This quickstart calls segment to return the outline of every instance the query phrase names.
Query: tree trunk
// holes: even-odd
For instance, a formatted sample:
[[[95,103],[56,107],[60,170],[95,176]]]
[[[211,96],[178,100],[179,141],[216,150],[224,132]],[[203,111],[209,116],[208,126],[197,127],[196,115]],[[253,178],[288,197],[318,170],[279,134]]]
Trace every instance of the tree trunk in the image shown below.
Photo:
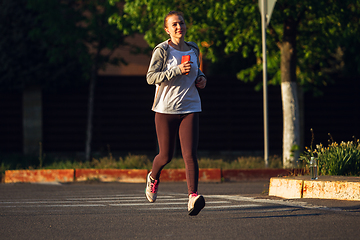
[[[36,155],[42,149],[39,149],[39,145],[42,141],[43,127],[43,116],[42,111],[43,113],[42,98],[42,90],[40,86],[35,86],[31,87],[26,87],[23,91],[23,123],[23,153],[26,155]]]
[[[92,133],[93,120],[94,104],[94,99],[95,87],[97,79],[97,68],[95,63],[92,68],[92,72],[90,78],[89,92],[88,99],[88,109],[87,124],[86,133],[85,154],[85,159],[86,161],[90,161],[91,157],[91,153]]]
[[[301,153],[304,149],[305,135],[304,136],[305,123],[305,119],[304,102],[304,92],[302,86],[299,86],[298,84],[298,101],[299,105],[300,127],[300,136],[299,149]]]
[[[284,32],[283,41],[281,49],[281,87],[283,111],[283,168],[289,168],[296,167],[298,162],[299,153],[300,135],[299,103],[297,94],[296,69],[296,23],[293,18],[289,18],[285,21],[284,28]]]

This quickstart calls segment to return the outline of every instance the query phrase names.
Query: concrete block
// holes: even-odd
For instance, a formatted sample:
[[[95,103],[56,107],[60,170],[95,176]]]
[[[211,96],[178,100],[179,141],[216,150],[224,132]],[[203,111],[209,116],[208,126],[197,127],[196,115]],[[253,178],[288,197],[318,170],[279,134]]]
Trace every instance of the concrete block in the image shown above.
[[[303,198],[316,198],[327,199],[348,200],[360,200],[360,178],[354,178],[334,177],[325,177],[323,180],[321,177],[317,180],[305,180],[303,187]]]
[[[302,194],[303,180],[299,179],[289,178],[276,178],[276,177],[270,179],[269,192],[269,196],[275,196],[285,198],[289,198],[287,199],[293,198],[293,199],[302,197]]]
[[[51,169],[53,170],[7,170],[5,173],[5,183],[9,183],[26,182],[35,183],[35,182],[39,183],[56,182],[73,182],[74,178],[74,170],[72,169],[63,169],[57,170]]]

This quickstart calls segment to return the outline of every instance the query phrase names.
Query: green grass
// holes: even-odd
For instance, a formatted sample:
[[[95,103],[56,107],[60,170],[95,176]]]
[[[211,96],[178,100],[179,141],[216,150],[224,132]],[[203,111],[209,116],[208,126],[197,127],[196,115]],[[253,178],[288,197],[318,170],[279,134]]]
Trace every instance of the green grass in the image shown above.
[[[238,156],[240,157],[226,158],[218,158],[200,157],[198,160],[199,168],[210,168],[231,169],[258,169],[265,168],[264,160],[262,157],[246,156]],[[165,169],[170,169],[185,168],[184,162],[182,158],[175,158],[167,165],[166,165]],[[278,156],[272,156],[269,160],[269,168],[282,168],[282,159]]]
[[[107,169],[146,169],[150,170],[152,166],[152,157],[145,155],[136,155],[130,154],[124,157],[115,158],[110,154],[109,156],[94,158],[89,162],[81,162],[68,160],[55,162],[50,165],[46,165],[42,168],[49,169],[84,168]],[[260,168],[264,168],[264,161],[262,157],[253,157],[237,157],[230,160],[207,158],[199,157],[198,162],[200,168],[210,168],[233,169],[239,169],[244,168],[249,169]],[[167,169],[178,169],[185,168],[184,160],[180,157],[174,157],[170,163],[164,167]],[[282,168],[282,163],[280,157],[275,156],[270,158],[270,168]]]
[[[0,173],[4,174],[6,170],[25,169],[85,169],[89,168],[98,169],[146,169],[150,170],[152,166],[153,155],[137,154],[126,154],[128,155],[114,157],[110,152],[107,156],[94,157],[90,162],[84,162],[75,157],[64,157],[44,156],[40,158],[36,157],[32,157],[13,154],[11,155],[0,155]],[[264,168],[265,166],[263,158],[254,156],[225,156],[207,157],[199,157],[198,161],[200,169],[201,168],[241,169],[247,169]],[[174,157],[170,163],[164,168],[169,169],[178,169],[185,168],[184,162],[181,157]],[[280,156],[271,156],[269,160],[269,168],[282,168],[282,161]]]

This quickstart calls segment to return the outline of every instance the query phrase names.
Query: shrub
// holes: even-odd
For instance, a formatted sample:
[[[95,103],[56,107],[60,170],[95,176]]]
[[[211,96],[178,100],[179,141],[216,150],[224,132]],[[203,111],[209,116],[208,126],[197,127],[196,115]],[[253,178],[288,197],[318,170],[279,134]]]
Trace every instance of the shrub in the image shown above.
[[[359,139],[354,139],[354,141],[342,142],[339,144],[331,139],[327,147],[323,146],[321,143],[316,145],[315,149],[306,147],[306,151],[302,154],[300,159],[308,164],[311,156],[317,158],[319,170],[319,175],[330,175],[353,176],[360,176],[360,146]]]

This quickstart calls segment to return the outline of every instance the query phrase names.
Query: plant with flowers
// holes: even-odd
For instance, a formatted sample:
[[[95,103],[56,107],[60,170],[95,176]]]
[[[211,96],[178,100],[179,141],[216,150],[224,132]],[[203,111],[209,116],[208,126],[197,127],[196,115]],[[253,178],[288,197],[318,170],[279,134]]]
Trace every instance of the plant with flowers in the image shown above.
[[[312,128],[310,129],[311,133],[311,142],[310,147],[305,146],[305,150],[303,154],[300,155],[299,160],[300,164],[302,162],[304,164],[309,164],[311,157],[315,157],[315,156],[317,152],[315,148],[315,150],[313,149],[314,135],[313,129]]]
[[[327,148],[321,143],[316,145],[315,149],[313,149],[311,144],[310,148],[306,147],[305,152],[301,155],[300,159],[305,163],[309,163],[310,157],[316,157],[318,162],[319,171],[320,175],[330,175],[353,176],[360,176],[360,144],[359,140],[354,137],[354,141],[342,142],[339,144],[333,140],[329,133],[330,138]],[[311,128],[312,136],[312,144],[313,142],[313,131]]]

